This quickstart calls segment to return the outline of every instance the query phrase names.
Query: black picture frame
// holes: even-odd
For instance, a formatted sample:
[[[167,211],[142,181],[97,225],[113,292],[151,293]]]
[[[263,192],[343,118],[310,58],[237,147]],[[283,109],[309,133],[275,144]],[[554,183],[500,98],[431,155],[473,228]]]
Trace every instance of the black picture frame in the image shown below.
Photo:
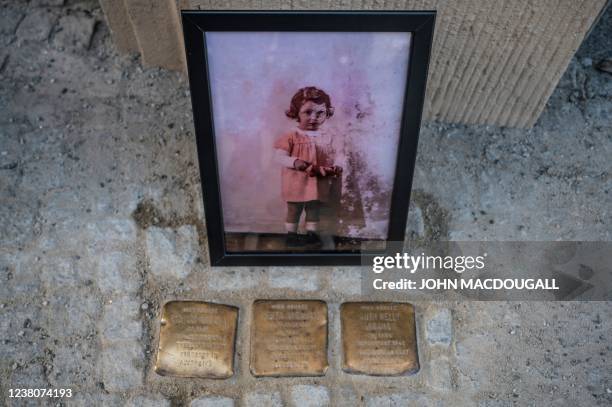
[[[295,253],[273,252],[230,252],[226,250],[220,191],[220,184],[212,110],[212,99],[209,81],[205,33],[213,31],[338,32],[411,32],[410,55],[399,141],[388,229],[388,241],[404,241],[412,181],[417,149],[436,11],[387,11],[377,12],[329,11],[183,11],[181,12],[187,62],[204,204],[211,266],[303,266],[326,265],[360,265],[362,256],[359,252]]]

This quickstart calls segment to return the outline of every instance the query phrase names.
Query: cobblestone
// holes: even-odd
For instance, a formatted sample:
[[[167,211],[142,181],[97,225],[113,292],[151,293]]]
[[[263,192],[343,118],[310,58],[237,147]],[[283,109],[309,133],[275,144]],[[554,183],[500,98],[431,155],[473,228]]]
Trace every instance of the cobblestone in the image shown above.
[[[52,369],[49,373],[49,380],[51,384],[57,388],[71,388],[77,385],[87,387],[93,387],[96,369],[97,355],[94,343],[87,341],[81,341],[74,345],[65,345],[54,349],[54,353]],[[79,363],[74,363],[76,359]]]
[[[75,257],[59,256],[49,255],[41,259],[41,279],[47,287],[55,288],[58,287],[68,287],[80,285],[84,279],[80,276],[76,266],[77,259]]]
[[[65,2],[65,0],[33,0],[32,2],[34,6],[41,7],[46,6],[57,7],[62,6]]]
[[[142,327],[139,318],[140,303],[136,300],[128,297],[122,297],[104,305],[104,313],[100,328],[100,334],[102,338],[107,341],[128,340],[139,340],[142,334]]]
[[[89,248],[96,249],[115,246],[119,244],[125,244],[134,243],[136,239],[136,227],[132,219],[126,218],[107,218],[99,221],[89,223],[87,226],[87,230],[89,233],[88,240]]]
[[[84,224],[83,219],[75,216],[61,223],[54,223],[46,227],[40,239],[39,245],[42,250],[63,252],[67,250],[78,251],[82,251],[86,249],[91,251],[112,250],[127,244],[134,243],[136,239],[136,230],[134,222],[130,219],[126,218],[108,218],[94,221]]]
[[[233,268],[229,269],[223,268],[209,277],[208,286],[211,290],[220,291],[234,291],[252,288],[258,285],[263,278],[263,274],[260,269],[246,268]]]
[[[320,287],[320,279],[318,273],[319,270],[311,268],[293,267],[289,268],[285,267],[269,267],[269,285],[273,288],[285,288],[300,291],[317,291]]]
[[[332,388],[332,405],[335,407],[352,407],[361,405],[358,396],[353,389],[346,387],[342,387],[338,388]]]
[[[234,407],[235,404],[233,399],[225,397],[203,397],[192,400],[189,407]]]
[[[20,252],[12,253],[0,252],[0,299],[6,299],[23,296],[30,296],[38,292],[41,286],[41,277],[39,272],[40,268],[37,262],[36,257],[29,252]]]
[[[292,387],[290,396],[291,398],[292,406],[297,407],[322,407],[330,405],[330,398],[328,389],[324,386],[306,385],[297,385]]]
[[[42,9],[34,10],[28,13],[22,21],[17,30],[17,36],[22,40],[27,40],[42,41],[48,38],[57,19],[57,15]]]
[[[330,279],[333,290],[338,293],[346,295],[356,295],[361,293],[362,274],[362,269],[358,267],[335,267],[332,272],[332,274]]]
[[[46,387],[47,379],[46,381],[44,369],[40,364],[25,364],[27,365],[15,368],[11,378],[11,388],[42,388]]]
[[[412,406],[427,407],[437,405],[429,400],[423,395],[419,394],[405,394],[397,394],[377,396],[373,396],[366,398],[365,407],[401,407]]]
[[[34,217],[36,210],[32,202],[25,202],[15,198],[3,197],[2,204],[2,211],[0,211],[0,223],[2,226],[2,233],[0,233],[0,247],[6,248],[11,247],[15,248],[29,244],[34,238]]]
[[[104,387],[107,391],[116,392],[120,392],[127,391],[141,385],[143,378],[143,371],[137,365],[142,365],[143,359],[143,353],[141,345],[136,341],[118,341],[108,345],[102,350],[100,365]]]
[[[65,291],[60,288],[48,293],[48,305],[43,308],[45,319],[44,324],[47,328],[48,335],[58,339],[73,336],[86,337],[95,331],[96,321],[100,318],[102,309],[101,299],[96,294],[91,286],[80,287],[79,295],[77,296],[67,290]]]
[[[123,295],[136,293],[141,285],[140,278],[137,268],[137,262],[136,258],[133,254],[120,251],[111,251],[109,252],[102,252],[95,255],[94,260],[96,264],[97,276],[97,284],[103,294],[108,295],[119,294]]]
[[[141,395],[133,398],[128,401],[125,405],[125,407],[171,407],[171,402],[163,397],[162,396],[148,395]]]
[[[93,393],[85,392],[75,392],[72,398],[65,399],[66,406],[71,407],[81,407],[104,406],[119,406],[123,404],[119,396],[114,394],[110,394],[103,392],[97,392]]]
[[[428,378],[429,384],[435,389],[441,391],[451,391],[453,388],[453,384],[450,363],[448,360],[439,358],[429,361],[428,366],[429,377]]]
[[[180,279],[185,278],[191,271],[199,255],[198,237],[195,227],[191,226],[182,226],[175,231],[157,227],[152,227],[148,228],[146,237],[147,253],[149,259],[152,274],[158,277],[172,277]]]
[[[245,396],[244,401],[244,407],[283,407],[283,404],[281,396],[279,392],[274,392],[270,393],[249,393]]]
[[[419,207],[411,203],[409,210],[407,222],[407,235],[411,237],[412,239],[424,237],[425,231],[425,223],[423,218],[422,211]]]
[[[0,11],[0,34],[13,34],[24,16],[23,12],[14,8],[2,8]]]
[[[450,345],[452,338],[452,315],[449,309],[443,308],[445,309],[434,310],[427,322],[426,333],[428,342],[433,345],[439,344],[446,346]]]
[[[82,15],[73,15],[62,16],[59,20],[59,31],[54,35],[53,42],[56,46],[62,47],[66,49],[88,49],[89,47],[94,30],[95,22],[93,18]]]

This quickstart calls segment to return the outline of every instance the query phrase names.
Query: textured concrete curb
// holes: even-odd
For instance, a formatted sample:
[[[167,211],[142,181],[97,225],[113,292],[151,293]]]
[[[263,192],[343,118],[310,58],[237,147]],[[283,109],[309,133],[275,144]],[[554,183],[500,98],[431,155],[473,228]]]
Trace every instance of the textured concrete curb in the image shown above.
[[[100,0],[119,51],[132,51],[134,47],[133,31],[145,65],[162,67],[175,70],[185,70],[182,34],[178,13],[180,9],[226,10],[438,10],[437,20],[424,114],[427,119],[470,124],[492,124],[516,127],[530,127],[534,125],[575,52],[606,4],[606,0],[588,0],[577,2],[572,0],[540,1],[517,0],[513,1],[493,0],[486,2],[471,0],[452,1],[438,0],[407,1],[337,0],[304,1],[296,0],[221,1],[213,0],[162,0],[151,2],[144,0]]]

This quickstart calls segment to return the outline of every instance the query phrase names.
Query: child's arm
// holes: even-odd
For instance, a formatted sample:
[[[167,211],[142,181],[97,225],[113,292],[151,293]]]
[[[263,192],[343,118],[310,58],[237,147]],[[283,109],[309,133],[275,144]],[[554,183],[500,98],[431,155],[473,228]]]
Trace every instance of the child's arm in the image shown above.
[[[274,152],[274,158],[277,163],[285,167],[290,168],[294,168],[294,164],[296,160],[296,158],[295,157],[291,157],[287,151],[283,149],[277,148]]]
[[[275,149],[274,156],[276,162],[288,168],[295,169],[302,171],[308,167],[309,163],[291,156],[289,154],[286,150],[282,149]]]

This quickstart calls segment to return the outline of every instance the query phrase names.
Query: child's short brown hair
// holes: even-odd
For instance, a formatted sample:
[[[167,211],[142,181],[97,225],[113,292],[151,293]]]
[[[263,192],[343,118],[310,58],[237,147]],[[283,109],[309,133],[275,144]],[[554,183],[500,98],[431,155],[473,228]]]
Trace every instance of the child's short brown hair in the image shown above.
[[[311,101],[317,104],[325,104],[328,119],[333,115],[334,109],[331,104],[331,100],[328,94],[322,90],[312,86],[299,89],[294,95],[291,100],[289,109],[285,113],[287,117],[298,120],[299,111],[303,104],[308,101]]]

